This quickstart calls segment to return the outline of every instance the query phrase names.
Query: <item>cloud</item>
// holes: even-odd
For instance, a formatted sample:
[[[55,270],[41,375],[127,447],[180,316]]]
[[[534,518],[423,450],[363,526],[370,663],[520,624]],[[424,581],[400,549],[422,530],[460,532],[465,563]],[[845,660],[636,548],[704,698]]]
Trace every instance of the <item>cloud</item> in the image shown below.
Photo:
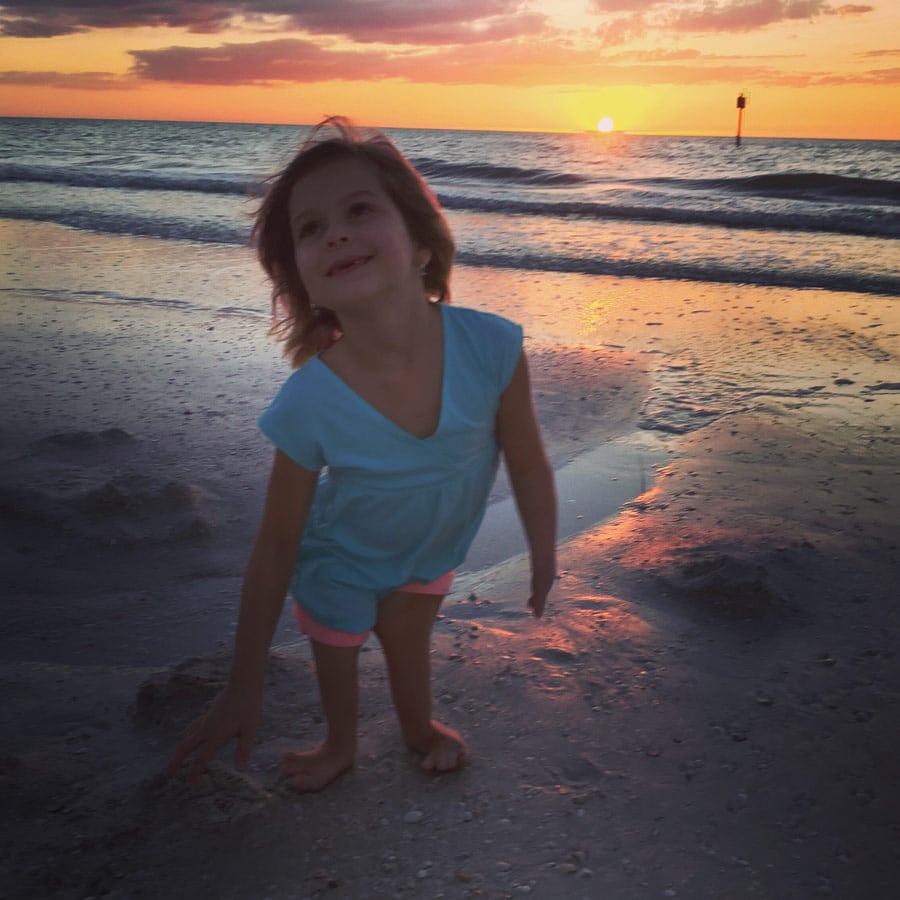
[[[295,39],[283,39],[244,44],[227,43],[215,48],[201,48],[177,46],[162,49],[130,51],[135,61],[132,72],[143,80],[197,84],[235,85],[266,84],[278,82],[306,83],[336,80],[373,80],[396,77],[391,70],[391,57],[386,52],[352,50],[346,51],[328,50],[309,40]]]
[[[617,13],[621,12],[638,13],[645,12],[660,4],[666,0],[591,0],[588,7],[589,11],[602,14],[607,13]]]
[[[800,86],[822,83],[827,73],[783,72],[768,64],[769,57],[703,55],[691,50],[652,51],[603,58],[591,49],[578,50],[561,42],[546,41],[536,48],[522,43],[497,44],[488,55],[478,45],[448,49],[389,51],[376,48],[343,50],[327,49],[307,39],[282,39],[245,44],[227,43],[215,48],[172,47],[158,50],[132,51],[134,80],[205,85],[303,84],[324,81],[373,81],[386,79],[444,85],[598,85],[743,83]],[[843,76],[847,83],[891,83],[891,69]]]
[[[547,17],[527,10],[521,0],[339,0],[335,2],[322,1],[302,4],[298,11],[295,3],[289,22],[298,29],[313,34],[341,35],[362,43],[380,43],[433,45],[501,40],[536,34],[546,27]]]
[[[74,3],[69,0],[46,0],[36,3],[31,0],[4,0],[0,6],[0,34],[16,37],[51,37],[107,28],[164,27],[181,28],[200,33],[214,33],[224,29],[235,14],[234,3],[164,0],[148,3],[143,0],[84,0]]]
[[[814,87],[828,85],[894,85],[900,83],[900,68],[875,69],[857,73],[798,72],[781,70],[765,65],[748,64],[748,59],[700,55],[687,51],[681,61],[678,54],[642,57],[638,54],[623,54],[613,59],[599,60],[596,53],[576,52],[560,44],[541,48],[540,59],[535,62],[533,50],[509,46],[487,56],[476,47],[448,52],[441,50],[425,53],[391,54],[375,50],[367,52],[323,50],[311,42],[287,39],[249,44],[226,44],[214,49],[174,47],[165,50],[133,52],[137,60],[130,76],[117,76],[106,73],[0,72],[0,84],[49,86],[74,89],[130,89],[146,81],[210,85],[302,84],[325,80],[371,81],[389,79],[451,85],[498,84],[567,86],[581,84],[623,85],[696,85],[720,83],[750,83],[760,86]]]
[[[668,26],[680,31],[702,32],[748,31],[786,20],[809,20],[830,12],[831,8],[825,0],[734,0],[723,5],[708,4],[697,10],[686,10],[671,16]]]
[[[452,45],[495,42],[525,37],[535,37],[547,32],[547,16],[534,13],[522,13],[467,21],[433,21],[414,24],[405,22],[395,27],[380,22],[376,25],[358,26],[351,36],[358,43],[379,43],[425,45]]]
[[[900,85],[900,67],[880,69],[851,74],[823,74],[811,79],[811,84],[815,86],[836,86],[861,84],[865,85],[886,86]]]
[[[857,56],[866,57],[879,57],[900,55],[900,48],[893,49],[875,49],[867,51],[863,51],[856,54]]]
[[[135,81],[115,74],[102,72],[88,72],[66,73],[51,71],[14,71],[0,72],[0,84],[19,86],[35,86],[79,90],[108,90],[135,87]]]
[[[616,46],[645,36],[651,32],[691,32],[695,33],[744,32],[755,30],[783,21],[811,20],[824,15],[861,15],[874,11],[872,6],[854,4],[832,7],[827,0],[700,0],[675,3],[665,0],[591,0],[590,11],[605,16],[595,33],[605,46]]]
[[[825,14],[842,16],[847,15],[860,15],[869,13],[874,11],[874,7],[866,5],[848,4],[827,10]]]
[[[143,80],[210,85],[269,84],[278,82],[309,83],[320,81],[368,81],[391,78],[411,81],[446,84],[513,83],[523,84],[560,83],[571,77],[582,79],[595,70],[598,64],[596,52],[574,50],[565,44],[549,41],[538,46],[512,42],[492,44],[489,55],[480,44],[425,50],[415,49],[331,49],[308,39],[279,39],[252,43],[226,43],[214,48],[176,46],[162,49],[130,51],[135,62],[131,73]]]
[[[643,14],[638,13],[631,15],[619,17],[598,27],[596,31],[596,35],[604,46],[616,46],[644,37],[648,30],[648,25]]]
[[[448,44],[490,41],[537,34],[547,26],[547,16],[529,11],[522,0],[153,0],[79,0],[75,4],[69,0],[5,0],[0,3],[0,34],[17,37],[53,37],[96,29],[131,28],[179,28],[194,33],[220,33],[231,27],[292,31],[347,37],[362,43]]]

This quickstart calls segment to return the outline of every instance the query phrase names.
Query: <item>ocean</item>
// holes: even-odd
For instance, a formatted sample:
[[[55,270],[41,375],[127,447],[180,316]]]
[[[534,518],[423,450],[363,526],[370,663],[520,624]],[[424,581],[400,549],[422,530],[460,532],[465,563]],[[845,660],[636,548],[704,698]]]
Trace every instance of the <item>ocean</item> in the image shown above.
[[[565,273],[820,289],[897,297],[900,293],[900,142],[744,138],[738,147],[733,138],[653,136],[612,133],[541,134],[385,129],[428,180],[444,206],[458,242],[458,261],[464,265],[524,272]],[[307,130],[304,126],[26,118],[0,119],[0,218],[13,222],[50,223],[83,235],[129,236],[166,242],[174,257],[210,246],[247,248],[252,214],[266,177],[286,162]],[[49,267],[14,289],[87,300],[104,290],[120,301],[157,301],[190,306],[197,297],[181,295],[166,278],[166,296],[154,297],[152,284],[136,291],[110,277],[100,289],[84,272],[63,282]],[[222,292],[220,304],[238,312],[241,304],[232,292]],[[263,309],[254,297],[244,311],[259,312]]]

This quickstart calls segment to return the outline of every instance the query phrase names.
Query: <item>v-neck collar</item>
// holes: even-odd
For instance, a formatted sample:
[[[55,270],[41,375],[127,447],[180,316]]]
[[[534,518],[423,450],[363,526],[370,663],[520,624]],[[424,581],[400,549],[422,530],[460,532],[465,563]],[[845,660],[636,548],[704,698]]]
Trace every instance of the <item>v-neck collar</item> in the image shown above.
[[[442,367],[440,399],[440,408],[437,423],[434,430],[428,435],[424,437],[419,437],[398,424],[362,396],[316,354],[309,362],[314,362],[334,380],[361,405],[369,410],[394,430],[409,439],[418,442],[427,442],[436,437],[442,429],[447,406],[448,376],[448,336],[447,318],[444,314],[444,303],[436,303],[441,319]]]

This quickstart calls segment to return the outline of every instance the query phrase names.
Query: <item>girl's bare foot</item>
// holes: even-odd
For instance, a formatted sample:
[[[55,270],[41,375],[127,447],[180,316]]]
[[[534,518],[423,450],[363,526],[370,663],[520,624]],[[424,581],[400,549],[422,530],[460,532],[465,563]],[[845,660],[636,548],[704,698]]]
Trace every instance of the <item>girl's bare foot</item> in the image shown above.
[[[436,773],[452,771],[465,767],[469,762],[468,750],[462,737],[457,731],[432,719],[429,732],[420,739],[409,742],[412,749],[424,755],[420,765],[423,770]]]
[[[287,751],[282,758],[281,770],[289,787],[298,792],[315,792],[323,789],[354,765],[355,751],[338,751],[324,742],[315,749],[303,752]]]

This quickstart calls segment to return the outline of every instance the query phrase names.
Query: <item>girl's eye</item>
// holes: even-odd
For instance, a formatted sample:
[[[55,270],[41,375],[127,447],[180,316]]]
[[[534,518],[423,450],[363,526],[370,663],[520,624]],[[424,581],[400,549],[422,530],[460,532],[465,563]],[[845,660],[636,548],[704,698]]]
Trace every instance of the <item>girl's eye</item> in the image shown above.
[[[313,220],[299,224],[296,230],[297,239],[300,240],[313,237],[318,231],[319,227],[319,223]]]
[[[358,217],[366,214],[372,210],[371,204],[362,201],[352,203],[348,211],[350,217]]]

